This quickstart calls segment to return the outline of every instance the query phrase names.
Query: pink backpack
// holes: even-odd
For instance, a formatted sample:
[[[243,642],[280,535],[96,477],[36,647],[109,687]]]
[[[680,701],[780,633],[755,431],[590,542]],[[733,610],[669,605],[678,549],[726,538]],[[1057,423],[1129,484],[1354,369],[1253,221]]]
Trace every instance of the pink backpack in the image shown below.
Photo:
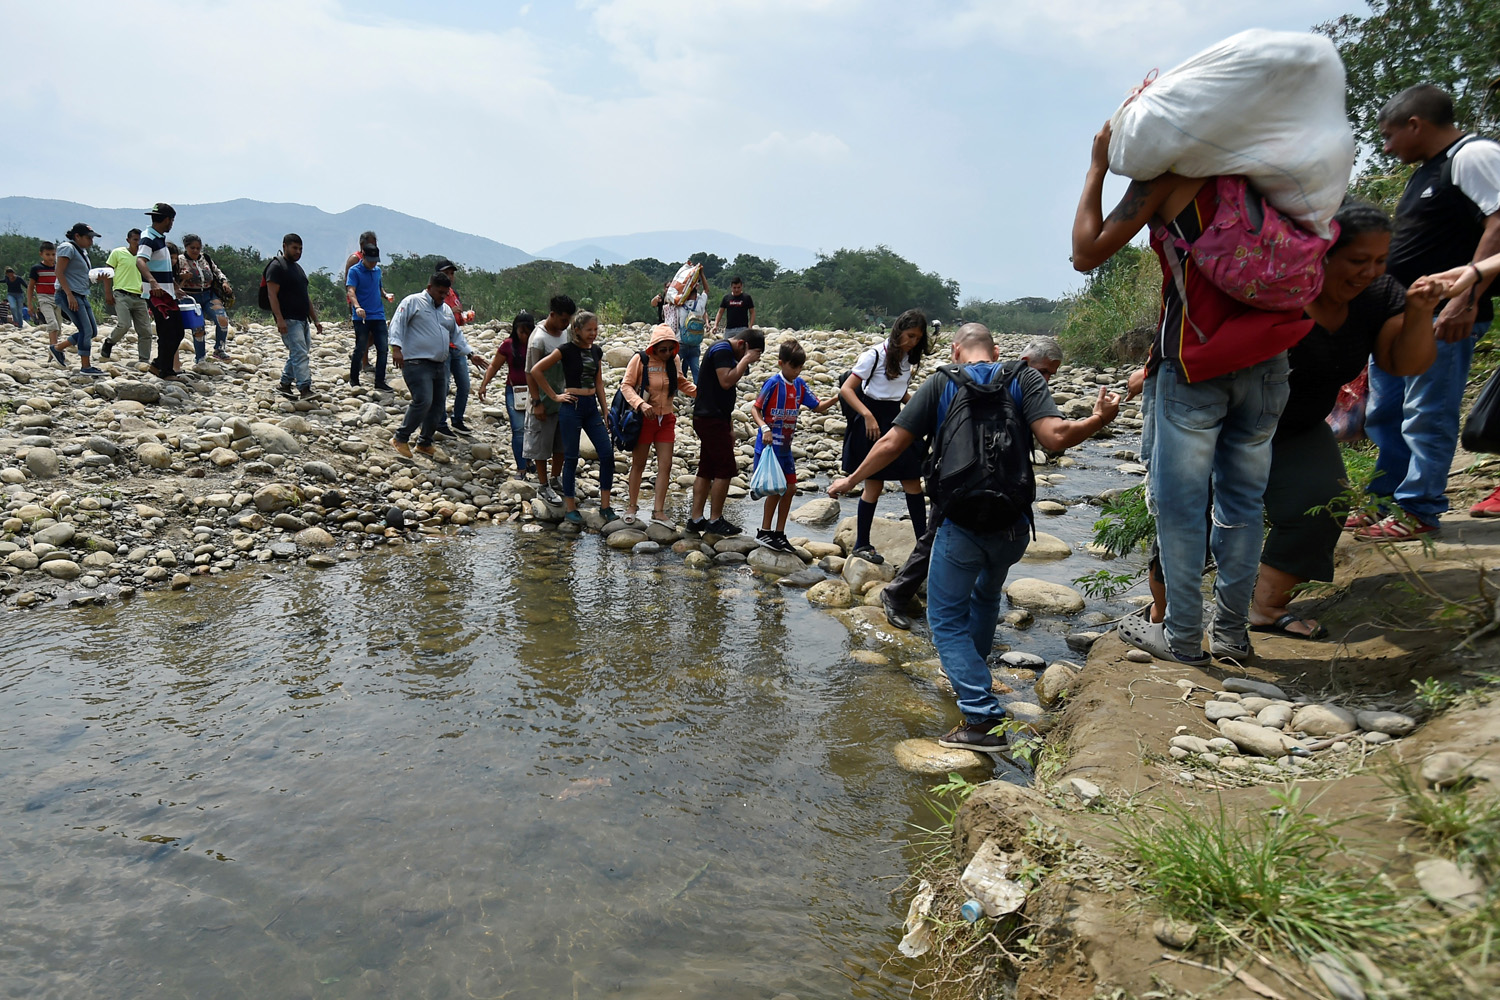
[[[1180,238],[1173,241],[1178,249],[1189,253],[1202,274],[1229,297],[1250,306],[1269,311],[1303,308],[1319,295],[1324,281],[1323,258],[1339,233],[1338,223],[1330,223],[1331,238],[1323,239],[1298,226],[1262,198],[1243,176],[1221,176],[1216,179],[1218,206],[1214,217],[1198,239],[1190,244]]]

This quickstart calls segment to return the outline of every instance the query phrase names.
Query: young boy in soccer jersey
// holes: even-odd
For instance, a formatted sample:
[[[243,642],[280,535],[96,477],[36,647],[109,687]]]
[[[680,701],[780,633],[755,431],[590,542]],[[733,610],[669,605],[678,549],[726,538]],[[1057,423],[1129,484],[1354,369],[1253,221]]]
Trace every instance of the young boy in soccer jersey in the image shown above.
[[[755,461],[760,461],[762,451],[771,448],[787,479],[787,491],[779,496],[768,496],[764,504],[762,527],[757,533],[757,540],[763,545],[774,550],[792,552],[793,547],[784,533],[797,481],[791,442],[800,410],[804,406],[818,413],[824,413],[837,402],[837,395],[821,403],[799,375],[806,363],[806,352],[795,339],[782,342],[778,354],[778,373],[765,382],[752,405],[752,413],[759,429],[756,442]],[[774,513],[777,518],[775,531],[771,527]]]

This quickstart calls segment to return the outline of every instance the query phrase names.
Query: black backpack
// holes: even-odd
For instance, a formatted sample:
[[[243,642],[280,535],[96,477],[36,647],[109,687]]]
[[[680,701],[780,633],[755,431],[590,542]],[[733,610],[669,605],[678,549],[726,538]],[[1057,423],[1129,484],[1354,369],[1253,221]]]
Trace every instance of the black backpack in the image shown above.
[[[612,439],[616,447],[626,451],[633,451],[639,440],[643,419],[629,404],[622,391],[617,389],[610,408],[609,427]],[[641,350],[638,355],[641,363],[641,375],[636,391],[644,398],[649,381],[649,353]],[[669,381],[669,397],[675,397],[678,389],[677,366],[675,356],[667,366]]]
[[[990,534],[1010,528],[1021,517],[1032,523],[1031,508],[1035,498],[1035,483],[1031,460],[1033,439],[1022,409],[1019,371],[1026,366],[1025,360],[1006,363],[989,383],[976,383],[962,365],[944,365],[937,370],[957,385],[945,414],[939,406],[940,422],[925,471],[929,493],[946,518],[975,533]]]

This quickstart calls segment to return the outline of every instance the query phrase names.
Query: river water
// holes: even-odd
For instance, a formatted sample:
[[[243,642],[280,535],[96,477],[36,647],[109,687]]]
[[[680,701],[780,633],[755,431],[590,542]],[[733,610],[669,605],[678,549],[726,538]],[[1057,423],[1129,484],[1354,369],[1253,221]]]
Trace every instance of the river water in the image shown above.
[[[256,571],[101,607],[51,609],[6,617],[0,703],[0,995],[46,997],[744,997],[907,997],[912,969],[892,957],[905,907],[911,824],[930,824],[922,779],[896,769],[889,748],[903,738],[935,735],[957,720],[953,705],[894,669],[851,659],[851,634],[837,619],[739,566],[695,574],[674,557],[625,557],[591,536],[574,539],[500,526],[368,556],[327,570]],[[1041,495],[1077,496],[1134,481],[1112,470],[1112,442],[1089,442],[1066,483]],[[1064,655],[1065,622],[1000,637],[1049,658]],[[1014,572],[1065,582],[1100,565],[1082,553],[1057,564],[1027,564]],[[1085,539],[1096,509],[1082,505],[1039,526],[1074,542]]]

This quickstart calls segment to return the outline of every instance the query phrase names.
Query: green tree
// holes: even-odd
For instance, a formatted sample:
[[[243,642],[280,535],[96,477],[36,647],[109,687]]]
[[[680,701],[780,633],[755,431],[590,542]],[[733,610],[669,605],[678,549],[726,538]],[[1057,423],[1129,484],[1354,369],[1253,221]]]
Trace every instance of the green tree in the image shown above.
[[[1493,134],[1500,124],[1500,0],[1368,0],[1369,15],[1348,14],[1313,28],[1331,39],[1338,48],[1348,73],[1348,115],[1357,141],[1374,154],[1382,147],[1377,124],[1378,112],[1390,98],[1403,89],[1423,82],[1436,84],[1453,95],[1458,122],[1468,128]],[[1372,158],[1366,168],[1366,178],[1392,173],[1388,159],[1382,155]]]
[[[737,275],[743,277],[747,286],[753,288],[765,288],[774,282],[780,269],[777,260],[763,258],[750,254],[741,253],[725,268],[731,277]]]
[[[841,249],[831,254],[819,254],[818,261],[802,274],[806,287],[814,291],[829,289],[838,292],[850,306],[864,313],[870,322],[883,322],[910,308],[921,308],[930,319],[952,320],[956,315],[960,288],[957,282],[923,270],[883,245],[873,249]]]
[[[663,285],[674,276],[679,265],[666,263],[654,258],[641,258],[629,261],[626,266],[642,272],[659,285]]]
[[[728,262],[724,258],[712,253],[700,252],[692,255],[688,258],[689,262],[703,265],[703,273],[710,283],[715,282],[723,271]]]

